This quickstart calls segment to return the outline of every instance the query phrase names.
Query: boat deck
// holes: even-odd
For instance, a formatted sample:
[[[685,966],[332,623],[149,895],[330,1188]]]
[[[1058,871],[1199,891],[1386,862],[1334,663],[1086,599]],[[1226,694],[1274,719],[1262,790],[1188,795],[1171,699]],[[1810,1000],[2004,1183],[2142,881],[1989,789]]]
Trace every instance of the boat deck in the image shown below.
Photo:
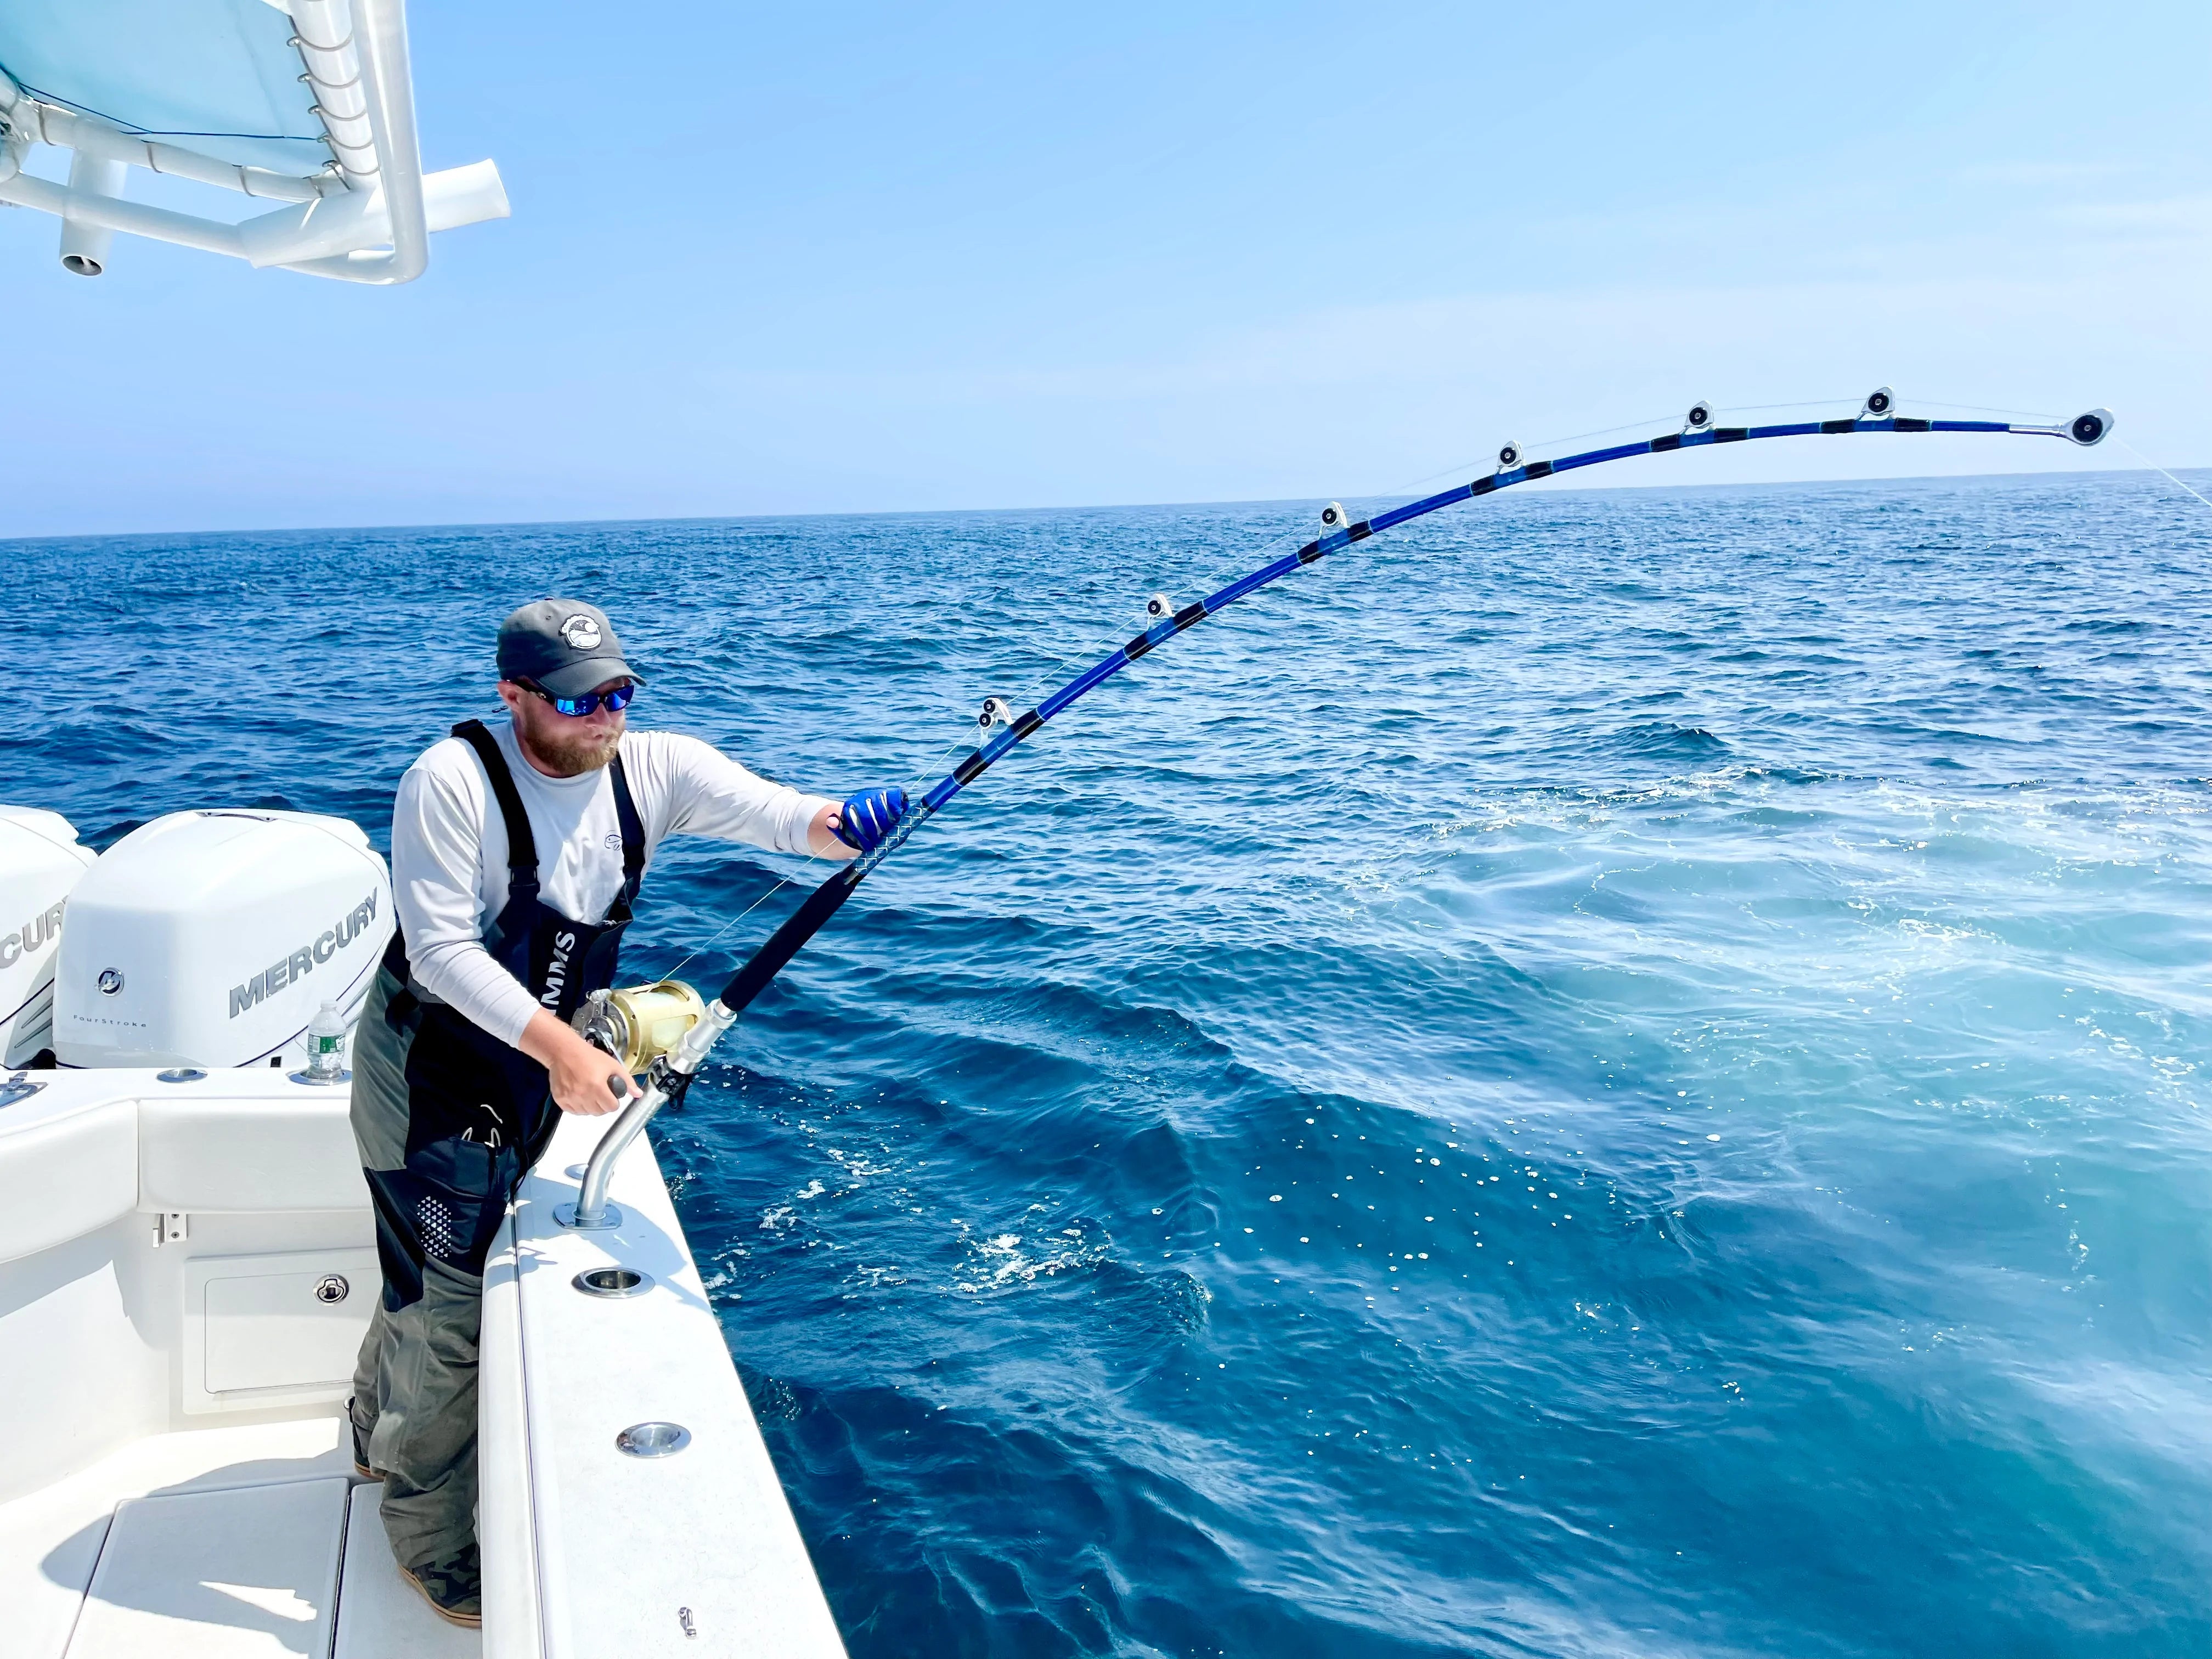
[[[20,1659],[121,1659],[154,1654],[180,1659],[239,1659],[301,1656],[324,1659],[477,1659],[481,1638],[439,1619],[398,1573],[376,1511],[380,1488],[355,1479],[337,1416],[158,1434],[133,1442],[69,1478],[0,1508],[0,1657]]]

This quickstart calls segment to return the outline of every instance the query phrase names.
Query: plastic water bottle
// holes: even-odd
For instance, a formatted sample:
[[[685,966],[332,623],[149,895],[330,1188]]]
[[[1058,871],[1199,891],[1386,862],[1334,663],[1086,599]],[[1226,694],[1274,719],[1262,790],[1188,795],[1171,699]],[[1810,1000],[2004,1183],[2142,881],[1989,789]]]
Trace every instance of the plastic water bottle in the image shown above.
[[[333,1083],[348,1079],[349,1074],[344,1066],[346,1026],[334,1002],[323,1002],[307,1027],[307,1063],[303,1079],[320,1083]]]

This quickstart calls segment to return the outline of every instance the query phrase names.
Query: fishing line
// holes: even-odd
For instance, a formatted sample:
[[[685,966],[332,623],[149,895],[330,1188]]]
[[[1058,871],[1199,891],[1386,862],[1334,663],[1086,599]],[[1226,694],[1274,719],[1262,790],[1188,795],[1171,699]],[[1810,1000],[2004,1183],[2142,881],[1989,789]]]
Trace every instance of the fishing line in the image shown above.
[[[1098,649],[1115,637],[1118,629],[1111,623],[1062,651],[1046,669],[1026,685],[1018,702],[1028,702],[1073,661]],[[1480,459],[1471,459],[1419,477],[1407,479],[1393,487],[1353,497],[1386,501],[1409,495],[1419,488],[1440,477],[1462,476],[1481,466]],[[1655,417],[1541,441],[1534,448],[1554,448],[1585,439],[1666,425],[1666,416]],[[1259,547],[1262,555],[1288,550],[1304,533],[1295,528],[1284,531]],[[1808,408],[1831,405],[1845,400],[1838,398],[1758,407],[1772,408]],[[973,737],[970,732],[955,737],[940,751],[940,756],[958,747],[963,737]]]
[[[2208,507],[2212,507],[2212,501],[2179,477],[2144,455],[2124,440],[2116,440],[2130,453]]]
[[[1532,452],[1552,450],[1589,439],[1669,424],[1669,417],[1661,416],[1607,428],[1536,441],[1525,447]],[[1774,410],[1830,407],[1850,401],[1844,398],[1830,398],[1766,405],[1728,405],[1725,411],[1735,414],[1771,412]],[[1399,494],[1444,477],[1462,475],[1482,464],[1478,458],[1449,467],[1409,482]],[[1966,408],[1972,406],[1944,404],[1946,408]]]
[[[657,978],[665,981],[676,978],[684,969],[714,948],[749,915],[787,888],[801,882],[817,865],[827,866],[831,860],[810,850],[802,865],[785,874],[740,910],[729,917],[709,936]],[[910,796],[919,793],[923,784],[936,775],[948,757],[974,744],[977,721],[971,716],[963,716],[960,728],[901,780]],[[1064,670],[1070,660],[1098,649],[1100,641],[1112,638],[1115,631],[1109,625],[1092,640],[1068,647],[1035,677],[1019,700],[1028,702]],[[1277,539],[1286,542],[1293,532]]]
[[[815,866],[830,862],[822,855],[810,852],[803,864],[775,882],[658,977],[661,980],[675,979],[684,968],[710,951],[760,906],[809,875]],[[1094,654],[1122,631],[1109,622],[1064,649],[1030,679],[1014,702],[1032,704],[1037,695],[1061,675],[1072,661]],[[935,776],[949,756],[975,744],[978,726],[975,716],[963,716],[957,730],[902,781],[910,796],[920,794],[922,784]],[[1291,546],[1301,532],[1294,529],[1279,532],[1273,541],[1262,544],[1263,552]],[[1124,803],[1124,814],[1136,811],[1133,803]],[[1342,787],[1340,780],[1330,787]]]
[[[684,968],[709,950],[755,909],[787,887],[794,884],[816,863],[825,862],[821,856],[810,852],[805,863],[797,870],[784,876],[744,908],[727,919],[716,932],[657,978],[662,981],[675,979]]]
[[[651,1054],[646,1091],[629,1103],[592,1154],[574,1204],[555,1206],[561,1224],[592,1231],[621,1224],[606,1197],[615,1163],[663,1105],[681,1102],[714,1046],[809,940],[827,924],[869,874],[994,765],[1061,713],[1152,651],[1261,589],[1383,532],[1516,485],[1630,458],[1723,444],[1807,435],[1898,433],[2009,433],[2065,439],[2086,448],[2102,441],[2114,424],[2109,410],[2088,410],[2063,423],[2014,424],[1899,416],[1890,387],[1869,393],[1855,416],[1754,426],[1721,426],[1706,401],[1691,405],[1680,431],[1550,459],[1528,460],[1515,443],[1500,449],[1497,471],[1352,523],[1337,502],[1322,512],[1320,535],[1164,617],[1148,605],[1157,620],[1023,714],[994,720],[988,704],[976,745],[951,772],[910,804],[875,845],[830,875],[759,945],[685,1029]],[[617,991],[602,995],[585,1011],[593,1021],[614,1021],[614,1006],[634,994]],[[629,1054],[627,1043],[613,1043],[608,1053]]]
[[[1850,401],[1845,396],[1819,399],[1807,400],[1767,405],[1726,406],[1730,411],[1740,413],[1768,412],[1778,410],[1802,409],[1834,406]]]
[[[817,865],[827,865],[830,860],[810,850],[801,866],[784,875],[739,911],[730,916],[710,935],[658,977],[662,980],[675,979],[684,969],[711,950],[759,906],[808,876]],[[957,730],[902,778],[902,784],[911,796],[920,793],[922,784],[934,776],[949,757],[974,743],[977,723],[973,716],[963,716]],[[1064,670],[1070,660],[1099,648],[1099,642],[1114,636],[1110,625],[1090,641],[1069,647],[1037,673],[1020,699],[1028,702]]]
[[[1529,447],[1535,449],[1553,448],[1581,440],[1666,424],[1664,416],[1557,438],[1539,441]],[[1483,462],[1478,458],[1468,459],[1408,482],[1398,493],[1405,493],[1440,477],[1462,476],[1471,471],[1479,469]]]
[[[1015,702],[1027,702],[1073,661],[1099,649],[1115,637],[1119,630],[1110,623],[1061,652],[1050,665],[1025,686],[1023,696]],[[1468,460],[1418,477],[1409,478],[1395,486],[1352,498],[1389,501],[1404,496],[1439,477],[1462,476],[1482,465],[1479,460]],[[1541,441],[1536,447],[1553,447],[1584,439],[1666,424],[1663,416]],[[1304,532],[1292,527],[1259,545],[1262,555],[1285,551],[1298,541]],[[957,748],[962,738],[957,736],[939,755]],[[1790,407],[1814,407],[1807,404]],[[972,738],[973,732],[961,734]]]
[[[727,918],[714,932],[659,976],[660,980],[674,979],[687,966],[714,947],[747,916],[784,890],[807,878],[815,866],[830,862],[823,855],[809,851],[803,864],[781,878],[742,909]],[[974,743],[977,723],[973,716],[963,716],[960,728],[902,778],[902,785],[911,796],[919,793],[923,784],[935,775],[949,757]],[[1019,699],[1027,702],[1060,673],[1070,660],[1098,649],[1102,641],[1112,638],[1115,631],[1109,625],[1091,639],[1067,647],[1034,678]]]
[[[1158,646],[1263,586],[1383,531],[1513,485],[1634,456],[1741,441],[1826,434],[2010,432],[2065,438],[2086,447],[2100,441],[2112,423],[2108,411],[2088,410],[2069,424],[2026,427],[1897,416],[1893,393],[1885,386],[1870,394],[1854,417],[1746,428],[1718,426],[1710,404],[1694,404],[1680,432],[1546,461],[1524,461],[1517,446],[1504,447],[1498,471],[1424,499],[1390,508],[1359,522],[1342,526],[1334,507],[1323,514],[1323,533],[1293,553],[1274,560],[1146,629],[981,744],[915,805],[882,844],[830,880],[837,893],[823,892],[771,939],[729,988],[747,1002],[874,866],[989,767],[1063,710]]]
[[[1892,392],[1884,387],[1869,397],[1856,418],[1749,428],[1720,426],[1712,404],[1695,404],[1681,432],[1552,460],[1527,460],[1519,446],[1506,446],[1498,471],[1433,497],[1395,507],[1356,524],[1342,525],[1213,593],[1209,599],[1165,616],[1018,720],[1008,717],[967,734],[974,747],[962,764],[918,801],[887,841],[831,878],[817,893],[823,914],[805,931],[807,937],[871,869],[984,769],[1062,709],[1169,638],[1284,574],[1384,530],[1504,487],[1631,456],[1756,439],[1838,433],[1960,431],[2022,432],[2068,438],[2085,447],[2100,441],[2112,425],[2108,413],[2091,410],[2069,426],[2049,425],[2020,428],[1996,423],[1899,417]],[[811,855],[806,865],[775,884],[678,963],[679,968],[726,936],[737,923],[821,860]],[[1063,649],[1030,689],[1047,683],[1085,648],[1079,643]],[[755,994],[804,939],[781,951],[772,967],[756,955],[764,971],[752,988]],[[1751,407],[1747,412],[1813,407],[1800,403]],[[1262,544],[1270,552],[1288,545],[1292,532]],[[1601,436],[1632,428],[1618,426],[1579,435]],[[939,750],[939,757],[960,746],[957,738]],[[845,878],[837,896],[827,890]]]
[[[1075,660],[1098,650],[1115,638],[1118,629],[1110,623],[1061,651],[1044,670],[1026,684],[1020,696],[1008,700],[1016,703],[1028,702]],[[1353,498],[1388,501],[1410,495],[1422,486],[1441,477],[1462,476],[1481,466],[1480,459],[1471,459],[1416,477],[1409,478],[1394,487]],[[1547,450],[1590,438],[1666,425],[1666,416],[1654,417],[1540,441],[1532,447]],[[1298,540],[1303,532],[1292,528],[1261,544],[1260,552],[1268,554],[1286,550]],[[1743,412],[1768,409],[1830,407],[1845,399],[1835,398],[1763,406],[1748,406]],[[939,750],[939,760],[975,737],[972,729],[959,732]],[[973,726],[972,718],[963,726]]]
[[[1958,430],[2008,431],[2015,428],[1982,422],[1932,422],[1896,417],[1893,394],[1884,387],[1869,397],[1856,419],[1748,428],[1720,427],[1715,405],[1696,404],[1681,433],[1553,461],[1528,461],[1522,446],[1510,445],[1500,453],[1501,468],[1489,477],[1438,497],[1392,509],[1356,526],[1341,527],[1300,550],[1297,562],[1302,565],[1372,533],[1378,524],[1383,529],[1498,488],[1635,454],[1758,438],[1840,432]],[[1182,609],[1170,617],[1155,617],[1153,626],[1060,693],[1070,702],[1150,649],[1159,637],[1170,637],[1213,611],[1285,574],[1279,557],[1256,574],[1216,592],[1213,602]],[[955,735],[938,749],[934,764],[959,748],[963,739],[975,745],[965,765],[975,764],[975,772],[945,779],[932,793],[936,799],[922,817],[933,814],[999,753],[1019,741],[1048,716],[1034,706],[1021,722],[1010,720],[1003,725],[969,720],[966,732]],[[1064,672],[1071,661],[1097,648],[1102,639],[1110,639],[1114,624],[1110,623],[1060,650],[1043,671],[1031,678],[1019,700],[997,699],[1008,711]],[[678,963],[679,969],[726,936],[737,923],[822,860],[811,854],[806,864],[771,887]],[[2031,428],[2051,435],[2069,436],[2079,443],[2094,443],[2109,428],[2110,416],[2094,413],[2082,416],[2075,430],[2052,426]],[[1664,423],[1655,419],[1547,440],[1540,447],[1547,448]],[[1810,401],[1735,407],[1735,413],[1754,413],[1832,406],[1841,399],[1824,404]],[[1283,532],[1261,545],[1270,554],[1288,547],[1297,532]],[[1412,482],[1409,489],[1446,474],[1434,473]],[[855,861],[872,868],[880,854]],[[1980,406],[1946,404],[1939,407],[1974,410]],[[2094,436],[2080,436],[2081,422],[2087,422]],[[909,828],[896,836],[902,842]]]
[[[1972,412],[2004,415],[2011,417],[2046,422],[2054,417],[2043,411],[2027,411],[2008,410],[1933,399],[1921,399],[1929,407],[1966,410]]]
[[[1001,698],[1013,707],[1032,705],[1038,696],[1066,672],[1071,663],[1093,656],[1122,635],[1128,624],[1105,620],[1094,622],[1090,631],[1076,638],[1026,682],[1019,696]],[[975,715],[967,715],[959,729],[925,768],[925,775],[943,763],[944,757],[976,743],[979,722]],[[1304,532],[1295,528],[1283,530],[1261,546],[1263,552],[1274,552],[1291,547]],[[1187,570],[1165,577],[1156,572],[1151,580],[1189,582],[1194,572]],[[1200,557],[1219,557],[1210,549],[1204,554],[1191,556],[1194,568]]]

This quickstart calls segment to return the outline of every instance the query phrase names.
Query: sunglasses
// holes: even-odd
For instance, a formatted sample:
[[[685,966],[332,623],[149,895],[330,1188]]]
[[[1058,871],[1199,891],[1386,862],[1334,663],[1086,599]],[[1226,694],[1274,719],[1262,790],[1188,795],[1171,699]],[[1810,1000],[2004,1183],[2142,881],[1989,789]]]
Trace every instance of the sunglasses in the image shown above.
[[[571,718],[589,716],[603,706],[611,712],[622,712],[633,699],[638,688],[635,682],[629,682],[604,692],[596,691],[573,697],[554,696],[533,682],[525,680],[518,682],[524,689],[548,702],[562,715]]]

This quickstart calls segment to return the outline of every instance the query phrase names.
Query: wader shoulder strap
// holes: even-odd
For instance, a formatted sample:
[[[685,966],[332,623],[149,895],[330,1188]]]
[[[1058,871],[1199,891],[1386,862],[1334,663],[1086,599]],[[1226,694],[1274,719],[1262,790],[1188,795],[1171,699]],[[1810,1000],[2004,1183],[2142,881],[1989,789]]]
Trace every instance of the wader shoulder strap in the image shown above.
[[[509,898],[520,890],[534,894],[538,884],[534,837],[510,771],[495,738],[481,720],[471,720],[455,724],[450,733],[471,744],[483,768],[505,823],[508,840]],[[395,927],[384,957],[384,964],[403,985],[403,994],[412,1001],[415,993],[403,930]]]
[[[510,885],[526,881],[533,889],[536,885],[538,861],[533,836],[526,814],[510,770],[495,738],[481,720],[470,720],[453,726],[451,734],[467,742],[478,756],[504,819],[507,837]]]
[[[638,894],[646,859],[645,837],[641,821],[630,791],[623,759],[618,751],[611,763],[611,781],[623,844],[624,882],[617,902],[625,920]]]

